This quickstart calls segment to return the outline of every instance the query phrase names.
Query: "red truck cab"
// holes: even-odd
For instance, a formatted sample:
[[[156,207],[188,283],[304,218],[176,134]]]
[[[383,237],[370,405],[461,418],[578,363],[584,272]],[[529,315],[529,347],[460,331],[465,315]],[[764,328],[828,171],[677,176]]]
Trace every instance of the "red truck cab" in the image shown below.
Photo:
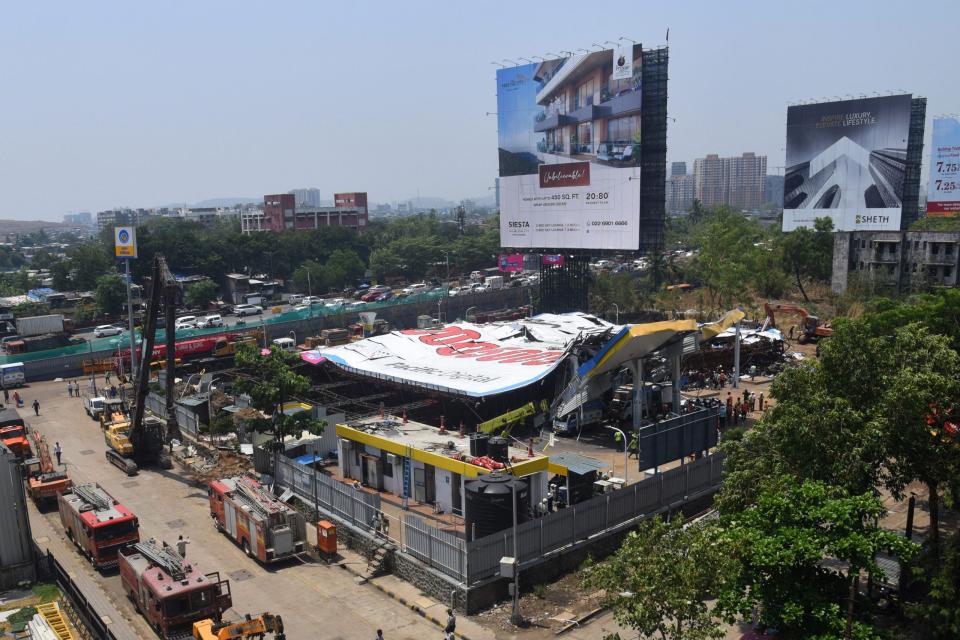
[[[213,619],[219,623],[224,611],[233,605],[228,580],[220,580],[218,572],[203,574],[195,564],[186,562],[173,547],[151,540],[129,545],[119,550],[119,569],[125,592],[141,613],[163,639],[190,637],[194,621]]]
[[[0,441],[17,456],[21,460],[32,457],[32,453],[27,434],[27,430],[23,419],[16,410],[12,408],[0,409]]]
[[[92,483],[74,486],[71,490],[58,495],[58,504],[61,521],[68,537],[98,570],[116,566],[118,562],[118,551],[121,547],[139,541],[139,525],[137,517],[108,493],[99,484]]]

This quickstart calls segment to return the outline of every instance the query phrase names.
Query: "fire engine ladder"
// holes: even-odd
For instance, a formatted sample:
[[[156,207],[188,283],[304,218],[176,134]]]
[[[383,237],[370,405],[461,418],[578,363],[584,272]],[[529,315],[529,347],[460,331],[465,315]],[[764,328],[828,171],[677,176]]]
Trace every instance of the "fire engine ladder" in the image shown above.
[[[109,510],[112,506],[112,502],[98,491],[96,485],[90,484],[86,484],[73,487],[73,492],[85,502],[93,506],[98,510]]]
[[[183,558],[171,547],[158,547],[155,541],[152,537],[149,541],[134,543],[134,548],[152,563],[162,568],[175,581],[179,581],[185,578],[185,574],[183,566]]]
[[[263,498],[262,493],[242,482],[237,482],[236,487],[244,497],[249,501],[252,508],[265,518],[270,516],[272,512],[270,508],[262,502]]]

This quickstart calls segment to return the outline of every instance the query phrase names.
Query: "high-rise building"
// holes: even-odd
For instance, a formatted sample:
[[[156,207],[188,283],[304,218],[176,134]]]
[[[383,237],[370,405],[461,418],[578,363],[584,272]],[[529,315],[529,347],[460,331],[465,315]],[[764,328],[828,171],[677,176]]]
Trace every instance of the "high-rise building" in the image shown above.
[[[296,206],[319,207],[322,205],[320,189],[315,188],[303,188],[299,189],[294,189],[289,192],[290,194],[294,195]]]
[[[687,165],[685,161],[671,162],[671,177],[683,176],[687,175]]]
[[[694,198],[694,175],[681,174],[672,176],[667,182],[667,200],[666,204],[667,212],[674,214],[686,212],[691,208]]]
[[[763,202],[767,160],[766,156],[758,156],[751,152],[746,152],[740,156],[720,158],[716,153],[694,160],[694,197],[703,205],[709,207],[724,205],[744,209],[759,209]]]

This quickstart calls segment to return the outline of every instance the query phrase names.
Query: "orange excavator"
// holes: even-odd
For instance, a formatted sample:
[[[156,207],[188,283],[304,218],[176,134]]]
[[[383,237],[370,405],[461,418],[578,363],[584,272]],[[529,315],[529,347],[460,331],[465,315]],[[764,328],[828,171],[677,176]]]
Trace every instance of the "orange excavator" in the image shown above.
[[[821,338],[832,337],[833,331],[829,324],[821,322],[820,318],[812,315],[803,307],[787,304],[775,304],[765,303],[764,307],[767,317],[763,327],[777,328],[775,313],[797,313],[801,318],[801,322],[798,326],[800,332],[797,339],[800,344],[817,341]]]

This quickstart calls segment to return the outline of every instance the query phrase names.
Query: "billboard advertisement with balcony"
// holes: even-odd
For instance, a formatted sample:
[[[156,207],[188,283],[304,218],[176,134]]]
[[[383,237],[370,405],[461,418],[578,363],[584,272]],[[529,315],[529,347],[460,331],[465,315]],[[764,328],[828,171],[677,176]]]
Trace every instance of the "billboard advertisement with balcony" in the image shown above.
[[[900,229],[912,96],[901,95],[792,106],[788,108],[783,230],[790,231],[802,227],[813,227],[816,218],[832,218],[834,229],[844,231]]]
[[[949,116],[934,118],[932,139],[930,168],[928,184],[927,216],[936,217],[960,216],[960,118]]]
[[[501,246],[518,248],[635,250],[639,247],[641,115],[642,52],[639,45],[589,53],[497,70],[497,101],[500,191]]]

